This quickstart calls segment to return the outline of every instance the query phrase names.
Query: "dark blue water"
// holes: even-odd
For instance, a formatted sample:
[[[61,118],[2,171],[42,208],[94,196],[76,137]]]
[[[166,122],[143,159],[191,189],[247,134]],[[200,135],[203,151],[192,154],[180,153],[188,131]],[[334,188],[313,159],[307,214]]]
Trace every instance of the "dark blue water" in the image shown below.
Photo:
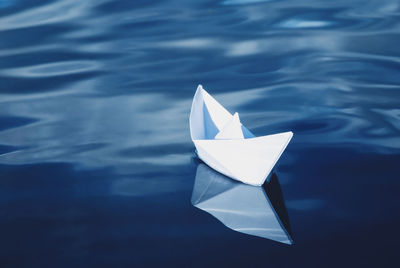
[[[397,0],[362,1],[271,1],[249,0],[201,1],[136,1],[75,0],[44,1],[0,0],[0,267],[7,267],[314,267],[394,267],[398,261],[400,193],[400,4]],[[233,231],[205,212],[192,206],[190,201],[198,163],[190,137],[188,119],[192,97],[199,82],[232,112],[239,112],[243,123],[257,136],[292,130],[295,135],[282,157],[277,173],[288,213],[294,245],[287,245]]]

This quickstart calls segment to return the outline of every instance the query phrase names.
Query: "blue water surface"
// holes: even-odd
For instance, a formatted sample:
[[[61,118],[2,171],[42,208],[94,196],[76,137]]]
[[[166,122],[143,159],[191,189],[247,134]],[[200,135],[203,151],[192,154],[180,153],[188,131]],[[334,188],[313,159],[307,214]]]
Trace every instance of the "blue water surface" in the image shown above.
[[[63,0],[0,0],[0,267],[394,267],[398,265],[400,210],[400,3],[396,0],[279,1],[245,0],[196,1],[174,0],[155,1]],[[190,201],[198,163],[190,137],[188,119],[191,103],[196,87],[200,83],[231,112],[239,112],[243,124],[257,136],[293,130],[294,137],[283,155],[276,171],[287,208],[294,244],[288,245],[233,231],[205,212],[193,206]]]

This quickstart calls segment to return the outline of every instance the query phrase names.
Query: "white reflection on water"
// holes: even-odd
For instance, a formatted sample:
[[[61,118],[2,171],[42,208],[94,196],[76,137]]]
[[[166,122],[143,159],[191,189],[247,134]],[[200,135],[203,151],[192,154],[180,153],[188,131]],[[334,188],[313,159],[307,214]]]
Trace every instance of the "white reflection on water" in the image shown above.
[[[294,19],[290,19],[286,21],[285,21],[280,24],[281,27],[288,28],[317,28],[329,26],[333,23],[327,21],[323,21],[313,20],[315,21],[307,20]]]
[[[0,18],[0,31],[24,28],[29,27],[39,26],[63,22],[78,18],[78,17],[87,15],[92,7],[99,4],[105,1],[90,1],[68,0],[62,0],[64,1],[59,1],[35,8],[32,8],[26,11]]]
[[[3,155],[0,160],[10,163],[23,161],[28,163],[37,162],[50,162],[54,161],[77,162],[86,165],[103,165],[105,161],[111,163],[117,161],[122,164],[126,161],[130,163],[155,162],[169,164],[180,162],[171,158],[165,159],[163,155],[151,158],[123,159],[117,157],[119,150],[129,147],[163,144],[187,139],[187,134],[184,127],[180,122],[186,121],[186,106],[191,102],[187,101],[173,104],[171,108],[167,103],[162,104],[164,97],[159,94],[145,94],[126,97],[122,96],[103,98],[92,98],[65,96],[61,99],[57,98],[31,100],[29,104],[21,103],[8,106],[11,110],[1,109],[5,112],[24,117],[40,118],[40,122],[28,125],[22,128],[14,128],[0,132],[0,141],[7,138],[9,145],[25,148],[24,150]],[[70,150],[81,144],[105,144],[105,148],[101,148],[81,155],[80,152],[74,153]],[[161,103],[158,109],[164,116],[156,117],[146,112],[147,108],[155,103]],[[187,156],[179,155],[177,159],[185,160]],[[159,133],[169,133],[169,135],[159,135]],[[107,150],[107,144],[113,145]],[[105,150],[101,154],[97,150]],[[161,157],[158,162],[157,157]],[[36,110],[35,114],[31,113]]]
[[[228,227],[236,231],[269,239],[287,244],[293,244],[290,232],[290,224],[279,184],[275,175],[271,179],[270,183],[264,187],[252,186],[231,180],[203,164],[198,164],[196,175],[191,201],[194,206],[211,214]],[[274,201],[271,197],[271,191],[273,191]],[[270,196],[266,193],[270,193]]]
[[[185,48],[190,48],[188,49],[195,48],[215,48],[215,46],[218,46],[218,41],[210,38],[197,38],[193,39],[186,39],[174,41],[169,41],[162,43],[162,46],[166,47]]]
[[[227,51],[226,55],[231,56],[243,56],[257,54],[263,51],[263,47],[261,43],[257,41],[253,40],[251,41],[247,41],[235,43],[231,45],[229,50]]]
[[[275,1],[273,0],[226,0],[222,2],[225,5],[240,5],[253,4],[266,2]]]
[[[201,50],[220,50],[225,51],[224,55],[228,57],[239,57],[266,53],[275,54],[286,53],[290,51],[305,49],[314,49],[317,51],[331,51],[329,52],[339,51],[342,47],[342,37],[340,36],[323,35],[319,34],[305,37],[297,36],[289,36],[283,39],[274,37],[263,39],[258,39],[241,41],[217,39],[208,38],[208,37],[193,39],[183,39],[181,40],[160,42],[155,46],[167,49],[175,48],[176,49]]]
[[[0,75],[5,75],[11,77],[24,77],[28,78],[33,77],[47,77],[73,74],[82,73],[99,70],[101,69],[100,63],[97,63],[93,61],[68,61],[66,62],[62,62],[43,64],[38,65],[34,66],[15,68],[10,68],[4,71],[0,71]]]

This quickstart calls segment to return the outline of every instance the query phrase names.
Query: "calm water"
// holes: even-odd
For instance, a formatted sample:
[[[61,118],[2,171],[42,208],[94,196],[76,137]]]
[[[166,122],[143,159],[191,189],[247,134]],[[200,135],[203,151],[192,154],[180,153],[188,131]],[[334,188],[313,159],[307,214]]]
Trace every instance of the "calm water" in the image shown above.
[[[250,0],[200,1],[138,1],[73,0],[45,1],[0,0],[0,267],[216,267],[229,266],[254,267],[393,267],[398,260],[400,193],[400,3],[395,0],[360,1],[272,1]],[[230,230],[215,218],[190,204],[198,164],[189,135],[188,117],[193,94],[199,82],[232,112],[238,111],[244,124],[257,136],[292,130],[295,136],[282,157],[277,173],[288,213],[294,244],[288,245]]]

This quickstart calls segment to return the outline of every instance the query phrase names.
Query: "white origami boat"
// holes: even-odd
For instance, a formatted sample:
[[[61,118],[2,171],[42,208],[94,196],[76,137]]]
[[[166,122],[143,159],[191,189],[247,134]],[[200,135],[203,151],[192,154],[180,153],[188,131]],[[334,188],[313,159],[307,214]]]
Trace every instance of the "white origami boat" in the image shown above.
[[[238,232],[265,238],[287,244],[293,244],[290,227],[289,219],[278,180],[275,176],[269,184],[263,185],[266,187],[258,187],[248,185],[231,180],[203,164],[199,164],[197,170],[191,201],[194,206],[211,214],[229,228]]]
[[[195,94],[191,108],[190,119],[190,128],[191,138],[195,145],[199,158],[212,168],[229,177],[248,184],[261,186],[265,181],[293,136],[293,132],[287,132],[271,135],[256,137],[246,128],[241,124],[238,113],[231,114],[199,85]]]

